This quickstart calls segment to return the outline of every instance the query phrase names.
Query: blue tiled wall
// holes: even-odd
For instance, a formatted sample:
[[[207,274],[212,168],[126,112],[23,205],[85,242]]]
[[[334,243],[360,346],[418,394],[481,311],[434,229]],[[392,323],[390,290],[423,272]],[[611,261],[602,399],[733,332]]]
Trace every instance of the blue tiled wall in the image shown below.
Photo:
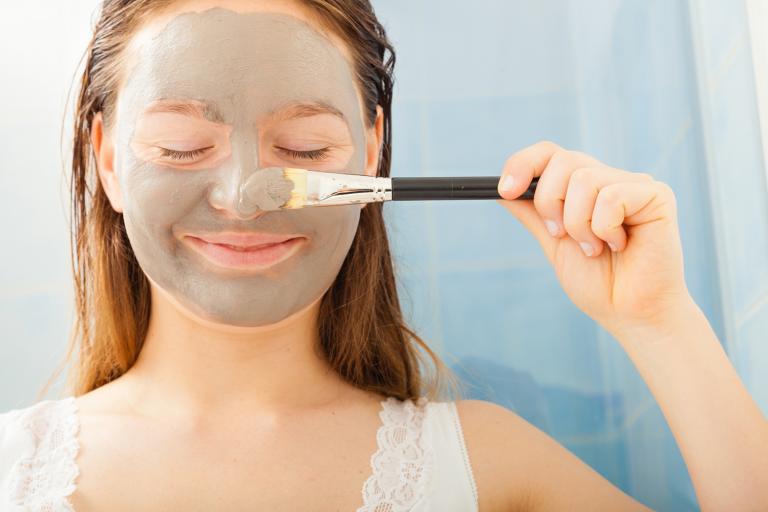
[[[743,6],[712,0],[705,15],[716,17],[712,9],[733,10],[726,23],[730,39],[709,39],[706,48],[696,41],[703,23],[683,1],[576,0],[511,0],[449,1],[379,0],[373,2],[398,51],[394,116],[394,175],[497,175],[509,154],[542,138],[588,152],[613,166],[649,172],[670,184],[676,192],[689,288],[723,340],[731,317],[722,265],[739,265],[732,259],[725,263],[716,248],[723,235],[714,227],[728,220],[730,206],[718,207],[712,174],[727,172],[724,165],[716,166],[709,146],[708,88],[702,86],[702,55],[734,63],[717,94],[738,95],[746,110],[755,109],[751,69],[737,62],[749,58]],[[390,204],[386,207],[406,309],[413,325],[468,384],[470,397],[491,400],[509,407],[551,435],[625,491],[655,509],[677,511],[698,509],[682,458],[651,394],[618,344],[568,301],[534,239],[496,203],[455,203]],[[754,179],[763,180],[755,116],[734,116],[724,100],[712,107],[730,131],[732,139],[746,135],[747,141],[724,141],[716,158],[730,158],[732,152],[750,149],[733,161]],[[736,278],[735,300],[755,301],[741,292],[755,277],[742,270]],[[763,314],[760,325],[747,321],[742,328],[757,331],[768,326]],[[744,343],[744,350],[761,351],[762,362],[768,357],[761,345]],[[752,193],[765,210],[765,188]],[[733,244],[739,244],[741,231],[726,231]]]

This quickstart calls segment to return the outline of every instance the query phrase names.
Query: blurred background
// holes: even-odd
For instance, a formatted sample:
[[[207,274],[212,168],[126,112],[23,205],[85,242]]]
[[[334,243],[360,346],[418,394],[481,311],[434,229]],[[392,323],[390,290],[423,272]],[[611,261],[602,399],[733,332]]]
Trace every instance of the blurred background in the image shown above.
[[[497,175],[509,153],[543,139],[590,153],[610,165],[649,173],[671,185],[677,194],[689,289],[709,318],[741,376],[764,412],[768,412],[768,193],[765,148],[768,140],[768,36],[768,7],[759,0],[373,0],[398,52],[394,121],[394,175]],[[465,381],[470,397],[490,400],[510,408],[551,435],[626,492],[658,511],[698,510],[682,458],[652,396],[617,342],[568,301],[534,239],[495,202],[387,204],[403,303],[412,325]],[[61,130],[68,91],[88,39],[97,0],[3,4],[0,25],[0,190],[0,227],[4,235],[0,265],[0,411],[29,405],[64,353],[72,316],[65,168],[70,118]]]

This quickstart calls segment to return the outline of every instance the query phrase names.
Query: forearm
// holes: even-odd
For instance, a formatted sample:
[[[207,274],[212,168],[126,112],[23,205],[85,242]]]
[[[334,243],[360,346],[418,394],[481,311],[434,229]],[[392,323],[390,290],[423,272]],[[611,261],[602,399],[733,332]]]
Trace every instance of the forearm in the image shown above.
[[[744,387],[704,315],[692,301],[681,308],[677,320],[661,328],[641,328],[617,335],[658,402],[677,441],[690,473],[702,510],[732,511],[768,509],[768,422]]]

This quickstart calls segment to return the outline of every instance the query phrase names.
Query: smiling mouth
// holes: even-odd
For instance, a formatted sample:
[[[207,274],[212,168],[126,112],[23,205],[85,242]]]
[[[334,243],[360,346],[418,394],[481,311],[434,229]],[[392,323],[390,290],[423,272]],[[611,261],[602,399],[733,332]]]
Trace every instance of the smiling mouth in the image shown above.
[[[305,236],[287,235],[279,235],[260,233],[218,233],[216,234],[187,235],[182,238],[197,252],[214,265],[225,268],[255,271],[266,270],[290,258],[302,247],[307,240]]]

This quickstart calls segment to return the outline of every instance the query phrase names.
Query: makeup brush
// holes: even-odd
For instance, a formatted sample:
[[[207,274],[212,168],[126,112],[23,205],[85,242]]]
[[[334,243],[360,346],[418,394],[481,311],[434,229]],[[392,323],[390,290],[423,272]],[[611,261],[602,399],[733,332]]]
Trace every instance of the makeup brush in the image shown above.
[[[289,198],[281,209],[295,209],[310,206],[325,206],[370,203],[392,201],[502,199],[498,192],[499,176],[477,177],[378,177],[354,174],[343,174],[292,168],[283,168],[283,178],[295,184]],[[528,189],[519,199],[532,199],[539,179],[535,177]]]

